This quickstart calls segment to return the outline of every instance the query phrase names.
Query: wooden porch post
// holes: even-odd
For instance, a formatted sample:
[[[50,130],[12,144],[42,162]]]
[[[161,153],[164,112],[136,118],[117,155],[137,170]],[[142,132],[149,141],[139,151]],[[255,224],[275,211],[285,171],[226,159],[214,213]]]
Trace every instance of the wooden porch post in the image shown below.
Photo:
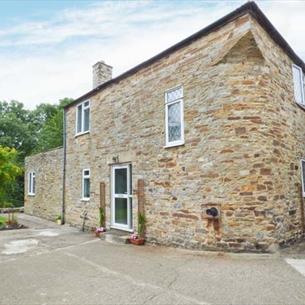
[[[103,222],[102,226],[105,227],[106,219],[106,199],[105,188],[105,184],[106,183],[102,182],[100,184],[100,208],[102,208],[104,212],[105,217],[104,218],[104,224]]]
[[[144,180],[142,179],[138,179],[137,185],[138,205],[138,213],[144,214],[145,210],[144,208],[145,202],[144,185]]]

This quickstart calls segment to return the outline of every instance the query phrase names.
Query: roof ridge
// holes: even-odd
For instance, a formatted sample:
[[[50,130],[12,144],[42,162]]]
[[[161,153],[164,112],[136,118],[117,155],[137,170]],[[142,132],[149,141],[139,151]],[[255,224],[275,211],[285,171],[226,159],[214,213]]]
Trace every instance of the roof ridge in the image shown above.
[[[145,61],[126,71],[114,78],[102,84],[81,96],[69,104],[64,107],[65,109],[79,102],[92,96],[103,89],[132,75],[141,69],[146,67],[152,64],[158,60],[170,54],[212,32],[218,29],[228,23],[248,13],[262,26],[269,35],[283,50],[295,63],[302,67],[305,72],[305,64],[301,58],[297,55],[286,41],[276,29],[254,1],[249,1],[226,15],[188,37],[161,52]]]

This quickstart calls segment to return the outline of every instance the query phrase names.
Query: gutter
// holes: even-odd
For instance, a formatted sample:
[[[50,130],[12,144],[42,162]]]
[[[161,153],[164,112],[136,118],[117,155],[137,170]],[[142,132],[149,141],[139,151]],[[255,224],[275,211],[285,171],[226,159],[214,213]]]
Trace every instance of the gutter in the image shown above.
[[[62,195],[62,201],[61,218],[61,223],[62,225],[65,224],[65,195],[66,169],[66,109],[64,109],[63,116],[63,155],[64,153],[63,160],[63,170]]]

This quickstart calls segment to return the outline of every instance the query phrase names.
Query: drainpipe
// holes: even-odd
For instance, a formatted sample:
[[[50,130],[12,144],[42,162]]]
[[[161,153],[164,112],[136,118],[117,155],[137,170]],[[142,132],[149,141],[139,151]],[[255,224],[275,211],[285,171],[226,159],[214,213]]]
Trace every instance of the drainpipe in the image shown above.
[[[66,111],[64,108],[63,119],[63,155],[64,153],[63,160],[63,175],[62,194],[62,204],[61,219],[61,223],[62,225],[65,224],[65,190],[66,172]]]

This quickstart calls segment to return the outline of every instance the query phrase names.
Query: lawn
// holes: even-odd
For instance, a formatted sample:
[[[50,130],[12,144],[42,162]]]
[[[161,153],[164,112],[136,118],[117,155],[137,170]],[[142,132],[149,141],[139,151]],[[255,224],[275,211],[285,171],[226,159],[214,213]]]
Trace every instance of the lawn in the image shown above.
[[[7,219],[6,217],[0,215],[0,226],[4,225],[6,223]]]

